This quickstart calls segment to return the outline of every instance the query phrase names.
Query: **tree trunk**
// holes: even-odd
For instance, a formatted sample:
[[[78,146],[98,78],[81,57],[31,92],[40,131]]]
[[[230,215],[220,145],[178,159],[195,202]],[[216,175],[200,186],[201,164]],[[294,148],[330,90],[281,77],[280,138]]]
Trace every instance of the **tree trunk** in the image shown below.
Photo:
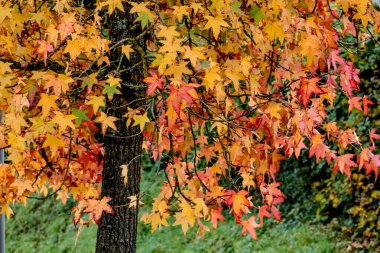
[[[112,198],[111,204],[114,208],[115,214],[104,214],[98,229],[96,251],[97,253],[130,252],[136,252],[136,246],[137,227],[138,219],[138,204],[136,208],[128,208],[129,196],[137,195],[139,191],[141,161],[140,157],[141,153],[142,136],[139,134],[140,128],[130,128],[125,133],[125,137],[131,137],[124,139],[114,139],[108,138],[105,145],[105,167],[103,172],[102,191],[102,196],[108,196]],[[129,164],[128,181],[125,186],[124,181],[121,175],[121,171],[120,166],[124,164]]]
[[[124,4],[125,13],[117,11],[107,20],[111,39],[114,44],[124,40],[126,44],[132,45],[135,52],[131,54],[130,61],[126,60],[122,55],[120,47],[112,52],[110,57],[111,61],[111,65],[110,72],[117,68],[122,74],[116,77],[122,78],[122,94],[115,96],[112,100],[107,102],[107,113],[120,119],[118,123],[119,132],[109,131],[105,137],[105,164],[103,172],[102,187],[102,197],[107,196],[113,198],[110,202],[116,214],[104,214],[98,229],[96,249],[96,253],[119,253],[136,252],[137,222],[138,224],[138,205],[134,208],[129,208],[130,201],[128,197],[139,194],[139,190],[141,167],[142,135],[139,127],[134,127],[126,128],[126,124],[122,117],[128,110],[128,107],[136,107],[142,104],[134,102],[145,95],[145,90],[141,88],[133,88],[141,84],[146,72],[144,55],[142,55],[145,50],[145,39],[140,26],[133,22],[135,17],[129,13],[130,5]],[[128,180],[125,186],[124,179],[121,175],[121,170],[120,165],[128,165]]]

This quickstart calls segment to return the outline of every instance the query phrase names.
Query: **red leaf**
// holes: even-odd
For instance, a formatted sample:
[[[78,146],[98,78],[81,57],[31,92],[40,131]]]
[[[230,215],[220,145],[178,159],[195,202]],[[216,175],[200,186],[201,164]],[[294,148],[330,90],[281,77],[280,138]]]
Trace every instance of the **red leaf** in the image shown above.
[[[380,140],[380,136],[379,134],[375,134],[376,128],[374,128],[370,130],[370,135],[369,133],[371,144],[372,142],[372,146],[375,147],[374,139],[375,140]]]
[[[352,97],[354,98],[350,98],[349,101],[349,107],[348,111],[351,112],[353,108],[355,108],[361,111],[362,111],[361,104],[358,102],[360,102],[362,98],[360,97]]]
[[[310,148],[309,153],[309,157],[312,157],[315,153],[317,164],[321,158],[326,158],[327,162],[330,163],[332,159],[335,159],[336,157],[335,153],[337,152],[333,150],[332,150],[326,145],[324,143],[324,138],[319,134],[317,134],[313,136],[311,142],[312,146]]]
[[[363,98],[364,112],[365,116],[367,116],[368,112],[368,105],[375,105],[375,103],[373,101],[369,100],[367,95],[366,94]]]
[[[281,196],[283,197],[284,195],[280,189],[277,188],[281,185],[280,184],[279,182],[272,182],[274,183],[270,183],[267,187],[268,191],[268,194],[275,196]]]
[[[259,212],[260,224],[263,225],[263,221],[264,217],[270,218],[271,216],[269,212],[266,210],[270,207],[267,205],[263,206],[261,206],[259,210]]]
[[[337,82],[336,84],[336,79],[337,77],[333,75],[328,74],[327,77],[327,81],[326,83],[329,89],[330,93],[334,93],[334,89],[338,87]]]
[[[304,106],[305,107],[306,107],[310,100],[310,98],[312,95],[313,94],[324,94],[324,91],[316,84],[322,79],[318,77],[317,77],[309,79],[302,77],[301,78],[301,86],[298,92],[298,93],[301,97],[302,102]]]
[[[353,63],[349,62],[339,67],[340,73],[340,77],[342,89],[346,92],[347,97],[351,98],[353,90],[359,90],[358,83],[359,85],[360,80],[358,74],[359,74],[359,70],[354,68],[354,67]]]
[[[327,62],[328,66],[328,69],[329,71],[332,64],[335,72],[337,69],[337,65],[335,64],[339,63],[339,65],[341,65],[345,64],[345,60],[341,57],[339,56],[340,52],[339,50],[335,50],[331,51],[331,52]]]
[[[273,217],[277,220],[281,222],[282,220],[280,211],[274,206],[271,206],[271,210]]]
[[[164,83],[166,79],[158,76],[158,71],[154,70],[150,70],[152,71],[149,71],[150,76],[144,79],[144,82],[148,83],[147,96],[151,95],[158,87],[159,90],[163,90],[163,83]]]
[[[191,84],[186,84],[183,82],[181,86],[177,88],[176,85],[172,84],[169,85],[171,91],[169,96],[166,101],[171,103],[175,112],[177,113],[178,117],[180,117],[181,106],[183,102],[184,101],[188,103],[188,104],[192,104],[197,96],[197,94],[195,90],[195,86]]]

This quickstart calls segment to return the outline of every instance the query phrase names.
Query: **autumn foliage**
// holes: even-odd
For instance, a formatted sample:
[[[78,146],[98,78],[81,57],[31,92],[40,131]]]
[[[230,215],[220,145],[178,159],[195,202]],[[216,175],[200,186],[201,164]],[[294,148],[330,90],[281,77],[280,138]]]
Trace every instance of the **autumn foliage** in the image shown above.
[[[304,149],[318,162],[324,158],[334,171],[343,173],[350,177],[352,168],[357,167],[377,178],[380,165],[380,155],[374,153],[376,143],[380,138],[379,131],[373,128],[368,134],[372,144],[364,147],[354,129],[339,129],[336,122],[328,122],[326,110],[332,107],[337,93],[342,91],[349,100],[349,113],[354,108],[367,114],[374,102],[360,92],[359,70],[349,61],[342,57],[342,38],[353,35],[359,48],[369,39],[380,32],[380,15],[367,0],[319,0],[313,1],[287,0],[229,1],[225,0],[128,2],[121,0],[99,0],[89,7],[80,2],[67,0],[53,1],[0,1],[0,105],[4,121],[0,126],[0,145],[7,152],[7,163],[0,166],[0,195],[1,211],[12,215],[10,204],[16,201],[25,202],[30,197],[44,198],[56,194],[58,199],[65,203],[69,195],[79,202],[74,211],[74,223],[98,222],[103,211],[113,213],[108,198],[99,199],[101,176],[103,161],[102,136],[116,133],[121,124],[127,127],[139,127],[145,138],[144,148],[164,170],[165,177],[159,195],[155,197],[151,212],[143,215],[142,220],[151,224],[152,231],[162,226],[179,225],[185,234],[190,227],[198,226],[200,235],[226,218],[222,210],[228,209],[242,227],[242,234],[248,233],[256,239],[256,228],[261,227],[266,218],[282,219],[278,207],[285,197],[276,178],[281,162],[291,156],[299,157]],[[147,86],[144,107],[132,108],[121,119],[107,115],[106,102],[119,95],[121,87],[138,85],[123,83],[120,77],[125,70],[117,68],[118,62],[110,62],[109,53],[116,50],[120,53],[120,58],[130,59],[133,54],[142,54],[147,60],[132,67],[143,68],[147,62],[148,76],[140,82]],[[145,30],[140,36],[146,38],[146,49],[132,47],[128,39],[111,44],[104,21],[115,12],[124,12],[127,4],[130,8],[130,13]],[[131,196],[130,208],[134,208],[140,196]],[[127,175],[128,164],[120,169],[122,175]],[[333,149],[331,144],[338,144],[338,149]],[[111,65],[115,71],[108,71]]]

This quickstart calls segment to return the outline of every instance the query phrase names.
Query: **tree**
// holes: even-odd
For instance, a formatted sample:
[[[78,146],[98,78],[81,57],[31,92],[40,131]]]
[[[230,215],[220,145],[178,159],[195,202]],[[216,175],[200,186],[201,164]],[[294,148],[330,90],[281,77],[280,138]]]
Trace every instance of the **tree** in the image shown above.
[[[368,37],[376,39],[380,25],[378,14],[368,1],[295,1],[168,1],[145,2],[116,0],[78,1],[1,1],[0,20],[0,98],[4,119],[0,135],[0,146],[6,150],[8,163],[0,167],[1,211],[11,215],[10,203],[16,201],[26,202],[26,198],[45,198],[55,195],[64,203],[70,194],[79,203],[73,210],[75,224],[86,225],[93,221],[99,224],[97,252],[135,252],[138,203],[141,196],[139,186],[142,148],[151,154],[166,176],[160,194],[155,198],[151,212],[143,215],[142,220],[152,225],[152,231],[162,226],[180,225],[184,233],[196,224],[201,235],[224,219],[223,209],[229,209],[243,231],[256,238],[256,228],[261,227],[265,217],[282,220],[277,206],[285,199],[276,177],[281,161],[293,155],[298,158],[303,150],[309,150],[309,156],[326,160],[334,169],[350,176],[351,167],[359,167],[377,176],[380,165],[380,155],[375,155],[375,142],[380,138],[375,129],[370,131],[371,146],[362,146],[354,129],[338,129],[336,122],[328,122],[326,108],[333,107],[336,94],[342,91],[349,99],[351,107],[367,112],[373,101],[359,93],[359,72],[352,63],[341,56],[344,45],[341,37],[351,37],[358,50]],[[339,150],[330,149],[331,143],[338,143]]]
[[[141,164],[142,140],[142,130],[138,127],[125,127],[124,122],[116,127],[120,130],[105,138],[105,155],[104,159],[105,165],[103,172],[102,189],[102,197],[112,197],[110,203],[115,211],[109,214],[104,216],[99,226],[97,239],[96,252],[135,252],[136,247],[137,225],[138,219],[137,215],[139,207],[131,208],[127,205],[130,196],[137,196],[140,192],[139,188]],[[108,114],[115,119],[120,119],[127,113],[129,108],[136,108],[142,104],[135,101],[140,97],[145,96],[145,91],[137,86],[141,85],[146,72],[145,61],[143,54],[135,54],[129,57],[124,45],[118,50],[111,52],[110,60],[119,64],[117,68],[124,71],[119,75],[122,83],[121,95],[116,95],[107,105]],[[126,4],[124,4],[124,12],[117,12],[110,16],[109,27],[111,41],[115,43],[120,43],[120,41],[130,41],[129,46],[145,51],[145,38],[140,25],[133,25],[134,17],[129,14],[131,8]],[[126,166],[127,172],[122,174],[129,180],[127,184],[121,176],[120,169]],[[122,49],[128,59],[122,57]],[[132,84],[138,88],[129,87],[128,84]],[[137,69],[132,66],[137,66],[142,67]],[[113,71],[112,66],[110,71]]]

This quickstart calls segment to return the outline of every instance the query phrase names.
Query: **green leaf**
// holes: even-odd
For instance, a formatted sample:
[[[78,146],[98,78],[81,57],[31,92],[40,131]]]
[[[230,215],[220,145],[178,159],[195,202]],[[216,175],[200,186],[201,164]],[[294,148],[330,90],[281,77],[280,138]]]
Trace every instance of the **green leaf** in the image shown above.
[[[264,13],[262,12],[261,8],[257,7],[259,6],[253,5],[249,13],[250,17],[254,18],[254,22],[256,26],[261,20],[262,19],[266,18],[265,17]]]
[[[153,16],[148,13],[144,12],[140,12],[138,16],[138,18],[136,18],[136,21],[141,21],[141,22],[142,29],[146,28],[145,27],[148,23],[149,22],[153,22]]]
[[[86,113],[87,115],[87,110],[83,110],[73,109],[73,116],[74,114],[77,118],[76,119],[76,124],[79,125],[84,121],[88,121],[91,120],[87,117]]]
[[[232,3],[231,6],[232,12],[238,14],[243,14],[242,10],[240,9],[241,3],[238,1],[236,1]]]
[[[120,94],[122,93],[118,90],[118,86],[117,85],[113,85],[111,86],[107,84],[106,84],[103,91],[103,94],[106,94],[108,98],[108,99],[112,100],[114,95],[116,94]]]

